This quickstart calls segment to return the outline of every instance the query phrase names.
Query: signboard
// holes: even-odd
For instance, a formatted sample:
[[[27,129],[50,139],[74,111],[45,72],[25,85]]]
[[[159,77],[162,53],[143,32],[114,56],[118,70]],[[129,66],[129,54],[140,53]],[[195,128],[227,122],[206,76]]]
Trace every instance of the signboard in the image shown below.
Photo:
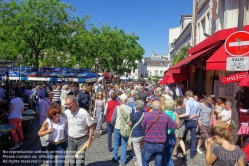
[[[232,56],[243,56],[249,54],[249,32],[243,31],[237,31],[229,36],[226,40],[225,45],[225,49],[228,54]]]
[[[248,77],[248,72],[242,72],[240,73],[232,74],[229,76],[224,76],[221,78],[221,82],[225,84],[236,82],[238,82]]]
[[[229,57],[228,59],[227,57],[226,66],[226,70],[229,71],[248,71],[249,69],[249,57]]]
[[[8,68],[4,66],[0,66],[0,72],[8,72]]]

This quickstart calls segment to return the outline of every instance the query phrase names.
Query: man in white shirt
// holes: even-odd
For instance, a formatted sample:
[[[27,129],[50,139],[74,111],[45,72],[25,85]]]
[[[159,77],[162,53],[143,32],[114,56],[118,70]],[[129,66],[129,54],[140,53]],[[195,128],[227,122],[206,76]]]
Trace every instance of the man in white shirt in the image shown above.
[[[181,85],[183,84],[180,83],[176,84],[175,90],[177,98],[178,97],[183,97],[184,99],[185,95],[184,97],[181,87]]]
[[[94,129],[94,127],[91,118],[86,110],[82,108],[79,108],[76,97],[73,95],[68,95],[65,100],[65,105],[68,109],[64,112],[68,121],[68,148],[70,159],[69,165],[71,166],[75,164],[76,161],[76,166],[84,166],[85,164],[85,153],[81,153],[77,159],[75,160],[75,152],[82,148],[84,145],[88,148],[90,147],[92,140]],[[88,128],[89,130],[89,137],[88,134]]]
[[[225,108],[223,111],[218,114],[218,119],[215,125],[216,126],[218,126],[222,128],[226,128],[231,122],[232,106],[232,105],[231,101],[226,101]]]

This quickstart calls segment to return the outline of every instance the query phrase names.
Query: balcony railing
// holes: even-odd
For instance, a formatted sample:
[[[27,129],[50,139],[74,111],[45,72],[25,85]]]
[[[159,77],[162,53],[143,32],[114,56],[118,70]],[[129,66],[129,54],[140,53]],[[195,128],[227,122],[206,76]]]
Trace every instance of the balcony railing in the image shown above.
[[[197,2],[196,7],[196,11],[200,11],[198,10],[201,9],[204,5],[205,4],[210,0],[200,0],[198,1]]]

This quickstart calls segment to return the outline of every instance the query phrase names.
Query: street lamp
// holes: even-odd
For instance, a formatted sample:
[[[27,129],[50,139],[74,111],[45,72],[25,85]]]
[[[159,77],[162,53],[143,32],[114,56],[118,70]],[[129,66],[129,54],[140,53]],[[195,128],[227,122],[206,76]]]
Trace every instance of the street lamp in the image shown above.
[[[97,72],[97,67],[99,64],[99,59],[97,57],[95,60],[95,72]]]
[[[22,60],[19,56],[16,61],[18,65],[19,74],[18,72],[19,79],[19,84],[21,82],[20,75],[20,65],[22,61]]]

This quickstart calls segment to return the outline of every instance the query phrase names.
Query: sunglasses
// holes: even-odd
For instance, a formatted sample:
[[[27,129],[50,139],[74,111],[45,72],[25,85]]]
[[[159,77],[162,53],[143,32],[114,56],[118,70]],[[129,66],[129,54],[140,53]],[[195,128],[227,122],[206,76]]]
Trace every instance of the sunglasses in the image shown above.
[[[60,116],[60,112],[54,112],[53,115],[55,115],[59,114]]]

